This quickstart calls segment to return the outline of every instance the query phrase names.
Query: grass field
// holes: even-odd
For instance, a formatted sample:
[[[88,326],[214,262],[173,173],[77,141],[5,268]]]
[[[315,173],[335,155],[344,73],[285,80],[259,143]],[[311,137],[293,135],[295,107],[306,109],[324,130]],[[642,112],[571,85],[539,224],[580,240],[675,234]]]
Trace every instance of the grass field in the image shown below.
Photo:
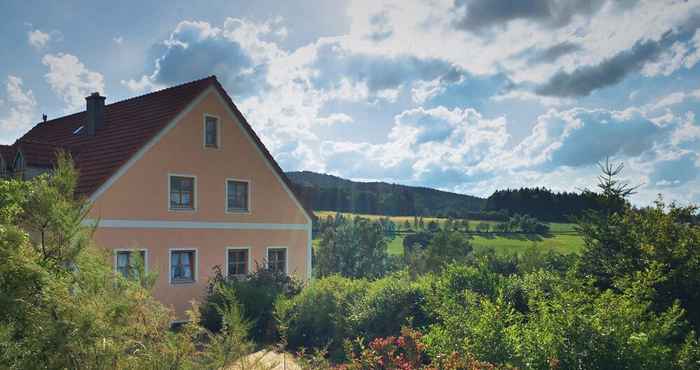
[[[498,254],[506,254],[521,253],[526,247],[533,246],[546,251],[550,250],[565,254],[581,252],[583,245],[583,239],[575,233],[574,225],[567,223],[550,223],[551,236],[546,237],[524,234],[517,234],[502,235],[492,234],[471,236],[471,242],[476,250],[480,249],[493,248]],[[403,236],[397,236],[388,243],[388,251],[390,255],[403,255]],[[390,216],[389,218],[401,229],[405,221],[413,222],[413,216]],[[325,218],[329,215],[334,216],[337,212],[317,211],[316,216]],[[495,224],[495,221],[489,221],[469,220],[471,230],[480,222]],[[434,220],[439,223],[443,223],[445,219],[425,217],[424,224]],[[359,215],[372,219],[377,219],[386,216],[372,215]],[[346,212],[345,216],[356,216]],[[314,240],[315,245],[318,240]]]
[[[359,216],[374,220],[387,217],[396,224],[399,229],[403,229],[403,225],[407,220],[412,226],[414,221],[414,216],[388,216],[364,214],[345,213],[341,212],[344,216],[350,217]],[[574,232],[574,225],[569,223],[549,223],[551,232],[555,233],[562,232]],[[494,226],[499,221],[468,220],[471,229],[475,228],[477,224],[484,222]],[[330,215],[334,217],[338,212],[326,211],[314,211],[315,215],[319,218],[325,218]],[[425,224],[429,223],[431,221],[435,221],[440,224],[444,223],[448,219],[433,217],[424,217],[423,220]]]
[[[577,235],[556,235],[549,237],[539,237],[533,238],[528,235],[518,234],[514,234],[507,237],[501,236],[483,237],[485,236],[472,236],[470,240],[475,250],[492,248],[499,254],[515,254],[523,252],[527,247],[532,246],[547,251],[551,250],[563,254],[577,253],[581,251],[583,247],[583,241],[581,237]],[[403,255],[403,236],[397,236],[388,243],[388,251],[390,255]]]

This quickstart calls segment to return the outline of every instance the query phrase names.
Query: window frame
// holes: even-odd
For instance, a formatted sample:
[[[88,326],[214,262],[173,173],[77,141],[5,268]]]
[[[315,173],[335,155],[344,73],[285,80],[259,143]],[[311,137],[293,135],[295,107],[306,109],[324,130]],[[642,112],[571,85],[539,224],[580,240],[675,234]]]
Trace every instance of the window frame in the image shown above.
[[[253,260],[252,257],[252,248],[249,246],[230,246],[225,248],[225,265],[224,269],[226,279],[230,276],[237,277],[242,277],[250,274]],[[243,275],[229,275],[229,253],[233,250],[246,250],[248,254],[247,262],[247,273]]]
[[[12,165],[14,170],[17,171],[23,171],[25,166],[24,156],[22,152],[23,151],[17,151],[17,154],[16,154]]]
[[[248,214],[248,215],[252,213],[252,206],[251,202],[252,198],[252,180],[233,178],[225,178],[225,190],[224,209],[226,214]],[[229,193],[229,185],[228,187],[230,181],[237,182],[247,183],[247,210],[241,210],[229,209],[228,205]]]
[[[204,113],[203,116],[203,149],[212,149],[216,150],[221,148],[221,118],[215,114]],[[216,142],[215,146],[211,146],[207,145],[206,128],[207,130],[207,118],[212,118],[216,119]]]
[[[167,180],[168,191],[167,194],[167,207],[168,211],[173,212],[196,212],[198,205],[198,199],[197,192],[198,188],[197,181],[197,176],[188,174],[176,173],[168,173]],[[172,183],[171,181],[173,177],[180,177],[189,178],[193,179],[193,197],[192,195],[193,207],[191,208],[171,208],[171,201]]]
[[[289,248],[286,246],[268,246],[266,249],[266,256],[265,263],[266,269],[270,269],[269,263],[270,265],[270,250],[275,249],[284,249],[285,251],[285,265],[284,272],[285,274],[289,274]]]
[[[189,285],[194,284],[198,282],[199,262],[198,249],[193,247],[184,247],[180,248],[168,248],[168,281],[170,285]],[[192,262],[193,266],[192,270],[192,280],[173,280],[172,271],[172,258],[173,252],[192,252],[194,261]]]
[[[119,273],[118,268],[118,254],[121,252],[128,252],[132,253],[136,251],[144,253],[144,272],[148,273],[149,269],[149,264],[148,266],[149,258],[148,248],[117,248],[113,250],[113,269],[115,273]]]

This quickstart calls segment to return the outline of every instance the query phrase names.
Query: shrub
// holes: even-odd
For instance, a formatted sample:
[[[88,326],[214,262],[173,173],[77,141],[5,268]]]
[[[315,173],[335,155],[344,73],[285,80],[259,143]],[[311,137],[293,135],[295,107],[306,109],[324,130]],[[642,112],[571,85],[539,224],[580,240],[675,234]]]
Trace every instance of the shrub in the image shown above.
[[[346,367],[348,370],[381,369],[417,369],[422,368],[424,363],[428,360],[424,353],[425,347],[420,341],[421,336],[420,333],[407,329],[403,329],[400,336],[391,336],[384,338],[379,338],[373,339],[366,347],[361,339],[356,344],[356,348],[350,350],[350,364]]]
[[[651,308],[651,297],[655,294],[652,288],[659,277],[659,270],[652,269],[629,280],[618,280],[616,291],[608,290],[601,293],[587,283],[575,280],[572,275],[568,280],[550,274],[546,278],[543,272],[537,273],[536,285],[528,284],[530,311],[524,320],[511,327],[508,332],[509,340],[513,344],[514,354],[518,362],[542,369],[555,360],[560,368],[607,368],[612,369],[625,368],[664,369],[673,368],[675,363],[685,361],[682,342],[688,328],[681,309],[676,305],[661,313],[655,313]],[[536,288],[540,284],[544,289]]]
[[[351,305],[361,298],[364,293],[368,288],[368,281],[361,279],[350,279],[335,275],[313,281],[297,295],[290,297],[280,296],[275,304],[275,315],[280,333],[290,349],[297,350],[301,348],[312,349],[327,348],[332,357],[342,357],[342,347],[344,339],[350,337],[351,332],[348,320]]]
[[[250,334],[251,339],[259,343],[264,342],[271,342],[277,338],[276,323],[273,314],[275,301],[279,295],[290,297],[298,294],[301,289],[301,283],[284,273],[258,268],[252,273],[243,278],[224,277],[218,266],[215,270],[215,276],[209,281],[206,298],[201,308],[202,325],[213,332],[217,332],[221,329],[222,321],[222,316],[217,307],[223,305],[230,305],[229,297],[235,296],[237,301],[241,306],[244,318],[251,323]]]
[[[370,339],[394,335],[399,335],[402,326],[409,326],[418,328],[423,326],[427,319],[422,309],[424,297],[417,285],[410,282],[406,275],[388,277],[372,282],[363,296],[352,304],[350,309],[349,324],[353,335]]]
[[[489,370],[501,368],[489,363],[480,361],[470,354],[463,355],[452,353],[431,358],[426,353],[426,348],[421,333],[405,327],[399,336],[391,336],[384,338],[376,338],[367,345],[361,340],[357,341],[354,347],[350,347],[348,351],[349,363],[345,365],[341,365],[338,369],[357,370],[412,369],[436,370],[479,369]]]

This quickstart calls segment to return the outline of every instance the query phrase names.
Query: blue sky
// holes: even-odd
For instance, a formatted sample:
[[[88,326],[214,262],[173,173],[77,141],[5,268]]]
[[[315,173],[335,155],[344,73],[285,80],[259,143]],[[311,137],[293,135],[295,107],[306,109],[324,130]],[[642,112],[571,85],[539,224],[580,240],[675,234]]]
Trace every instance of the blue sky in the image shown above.
[[[404,0],[400,1],[218,1],[120,2],[118,6],[85,1],[57,2],[5,1],[0,6],[0,47],[4,51],[0,65],[0,143],[11,143],[40,119],[42,113],[55,117],[84,109],[84,97],[94,90],[105,94],[109,103],[215,73],[285,170],[314,170],[359,180],[376,180],[428,186],[486,197],[499,187],[546,186],[558,191],[595,187],[596,163],[608,157],[626,163],[625,180],[641,185],[633,200],[638,204],[650,204],[660,192],[668,200],[700,204],[700,0],[535,0],[521,3],[508,0]]]

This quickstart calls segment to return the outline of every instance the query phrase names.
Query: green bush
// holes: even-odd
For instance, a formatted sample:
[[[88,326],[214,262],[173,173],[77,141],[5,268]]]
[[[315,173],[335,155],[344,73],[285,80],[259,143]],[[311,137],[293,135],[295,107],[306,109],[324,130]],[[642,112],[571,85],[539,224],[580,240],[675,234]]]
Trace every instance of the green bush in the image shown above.
[[[653,301],[659,281],[664,279],[659,265],[628,279],[615,281],[615,290],[600,291],[589,281],[578,279],[573,272],[564,275],[540,270],[520,276],[499,276],[485,269],[455,265],[450,265],[439,275],[429,275],[422,278],[421,285],[426,293],[425,311],[435,322],[429,326],[424,339],[428,353],[435,357],[457,352],[474,354],[478,358],[497,364],[512,365],[522,368],[638,369],[697,368],[700,351],[693,347],[698,341],[684,318],[685,313],[678,304],[659,312],[654,311]]]
[[[372,282],[365,293],[351,305],[350,311],[349,322],[353,336],[362,337],[370,340],[374,338],[399,335],[402,327],[407,326],[419,328],[426,324],[427,319],[422,309],[424,299],[423,294],[417,285],[410,282],[406,275],[388,277]]]
[[[200,308],[202,324],[205,328],[214,332],[219,332],[222,324],[222,316],[217,307],[223,305],[231,304],[228,297],[235,296],[237,301],[241,306],[244,318],[252,324],[249,333],[251,339],[258,343],[268,343],[277,339],[276,323],[273,314],[275,301],[280,295],[290,297],[298,294],[301,289],[301,283],[284,273],[271,271],[267,269],[258,268],[252,273],[243,278],[224,277],[220,269],[216,268],[214,277],[209,281],[206,298]]]
[[[327,348],[330,354],[334,356],[342,356],[342,347],[344,339],[351,337],[351,330],[348,320],[353,303],[360,299],[368,288],[370,284],[364,279],[348,279],[336,275],[313,281],[297,295],[292,297],[280,296],[275,305],[275,314],[280,332],[290,349],[297,350],[301,348],[314,349]]]
[[[421,283],[426,294],[424,309],[434,322],[426,333],[425,340],[429,352],[435,356],[454,352],[463,353],[471,353],[483,360],[505,364],[509,352],[509,348],[505,335],[505,327],[516,321],[519,315],[513,304],[506,299],[503,293],[509,285],[507,278],[483,268],[458,264],[450,264],[444,268],[441,274],[423,276]]]

